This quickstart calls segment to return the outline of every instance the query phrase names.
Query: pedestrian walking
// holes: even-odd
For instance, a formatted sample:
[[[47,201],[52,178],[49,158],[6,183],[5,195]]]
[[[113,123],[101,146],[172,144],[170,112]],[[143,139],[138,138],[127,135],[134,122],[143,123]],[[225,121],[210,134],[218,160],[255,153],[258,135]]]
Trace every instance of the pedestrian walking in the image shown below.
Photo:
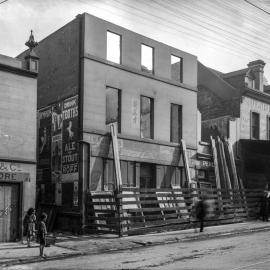
[[[262,221],[268,221],[269,204],[269,202],[270,192],[266,189],[265,191],[264,189],[263,195],[261,199],[261,208],[260,210],[262,218]]]
[[[23,237],[26,237],[27,245],[29,248],[31,245],[31,241],[35,234],[35,228],[36,218],[35,209],[33,208],[29,208],[24,218],[23,223]]]
[[[47,215],[46,213],[42,213],[40,217],[40,220],[38,224],[38,238],[40,246],[40,256],[43,258],[47,257],[44,254],[44,248],[46,245],[46,238],[47,230],[46,225]]]
[[[207,214],[208,208],[206,200],[203,196],[202,198],[198,200],[195,206],[195,211],[196,217],[199,222],[200,230],[200,232],[203,232],[204,228],[204,222]]]

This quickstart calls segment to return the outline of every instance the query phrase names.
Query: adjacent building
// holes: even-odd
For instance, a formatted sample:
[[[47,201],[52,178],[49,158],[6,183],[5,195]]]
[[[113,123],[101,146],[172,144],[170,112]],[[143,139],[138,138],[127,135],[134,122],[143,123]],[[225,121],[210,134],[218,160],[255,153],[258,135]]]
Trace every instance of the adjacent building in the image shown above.
[[[114,190],[116,184],[109,124],[116,123],[118,131],[118,140],[123,186],[147,188],[154,188],[176,186],[184,186],[186,179],[180,144],[182,138],[186,143],[192,179],[196,178],[195,162],[197,145],[197,57],[133,32],[88,14],[82,14],[40,42],[36,50],[40,58],[40,69],[38,81],[38,96],[39,154],[37,182],[39,191],[38,200],[44,203],[54,203],[58,205],[57,226],[63,229],[77,230],[83,227],[84,196],[86,191],[99,191]]]
[[[252,188],[264,188],[267,183],[270,184],[269,148],[270,130],[270,103],[269,86],[264,85],[265,80],[263,71],[265,64],[261,59],[248,63],[247,68],[229,73],[223,73],[210,69],[198,62],[198,107],[202,115],[202,140],[209,141],[210,135],[229,138],[233,144],[238,174],[243,180],[245,187]]]
[[[35,207],[36,181],[36,117],[37,93],[38,57],[31,50],[23,60],[0,55],[0,148],[0,242],[13,241],[17,240],[21,237],[22,227],[22,220],[28,208]]]

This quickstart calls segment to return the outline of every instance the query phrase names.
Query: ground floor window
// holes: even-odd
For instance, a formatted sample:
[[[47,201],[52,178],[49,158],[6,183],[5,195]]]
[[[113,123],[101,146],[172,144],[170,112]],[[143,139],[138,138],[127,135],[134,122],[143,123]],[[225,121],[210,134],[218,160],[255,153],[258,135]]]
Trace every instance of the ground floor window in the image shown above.
[[[90,187],[89,187],[91,191],[99,191],[114,190],[116,186],[116,177],[113,159],[109,159],[98,157],[91,157],[90,166]],[[130,161],[125,161],[121,160],[120,163],[121,170],[122,182],[123,187],[136,187],[136,162]]]
[[[183,187],[185,183],[185,177],[183,168],[174,166],[170,166],[158,165],[157,168],[157,187],[162,188],[171,188],[172,186],[179,187]]]
[[[125,187],[152,188],[170,188],[173,186],[180,187],[184,187],[185,183],[185,176],[184,169],[181,167],[161,165],[150,163],[139,162],[133,161],[129,161],[121,160],[120,162],[122,181],[122,186]],[[90,162],[90,178],[89,189],[92,191],[99,191],[114,190],[116,186],[116,176],[114,167],[114,163],[113,159],[110,159],[98,157],[91,157]]]

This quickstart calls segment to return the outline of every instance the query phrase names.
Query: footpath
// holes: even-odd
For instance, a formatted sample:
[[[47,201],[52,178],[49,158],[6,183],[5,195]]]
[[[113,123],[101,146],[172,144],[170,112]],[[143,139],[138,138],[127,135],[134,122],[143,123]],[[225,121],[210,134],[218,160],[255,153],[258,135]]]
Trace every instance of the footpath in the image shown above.
[[[166,232],[153,234],[120,237],[110,234],[89,235],[77,236],[57,233],[56,238],[56,244],[45,248],[46,259],[40,258],[39,256],[39,246],[35,243],[29,248],[20,242],[6,243],[0,243],[0,269],[8,269],[9,266],[25,264],[47,260],[56,260],[78,256],[96,254],[130,249],[134,249],[157,245],[163,245],[172,243],[194,241],[202,241],[212,238],[225,237],[248,234],[250,233],[270,231],[270,223],[258,220],[239,223],[215,226],[205,228],[204,233],[197,232],[193,229]]]

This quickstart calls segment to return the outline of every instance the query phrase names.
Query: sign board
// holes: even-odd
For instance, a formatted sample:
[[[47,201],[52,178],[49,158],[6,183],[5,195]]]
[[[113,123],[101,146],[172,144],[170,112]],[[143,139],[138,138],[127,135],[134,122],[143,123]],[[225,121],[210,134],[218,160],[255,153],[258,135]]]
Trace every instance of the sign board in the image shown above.
[[[26,182],[30,182],[30,175],[29,173],[15,172],[8,172],[0,171],[0,181],[13,181]]]
[[[17,172],[23,172],[24,168],[23,170],[22,164],[13,162],[7,162],[1,161],[0,164],[0,171],[3,172],[1,171]]]

